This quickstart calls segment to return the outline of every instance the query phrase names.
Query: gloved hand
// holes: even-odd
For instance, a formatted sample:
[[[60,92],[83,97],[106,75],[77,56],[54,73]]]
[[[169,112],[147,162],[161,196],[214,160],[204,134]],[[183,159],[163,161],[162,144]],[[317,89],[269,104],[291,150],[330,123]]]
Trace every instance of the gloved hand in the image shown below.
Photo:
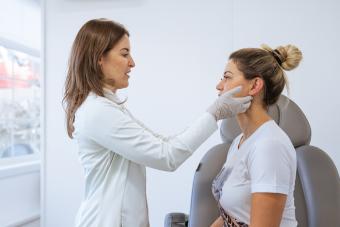
[[[230,90],[219,96],[215,102],[206,110],[215,117],[216,121],[227,118],[235,117],[238,113],[242,113],[246,111],[250,106],[252,98],[252,96],[240,97],[233,97],[233,95],[241,91],[241,85]]]

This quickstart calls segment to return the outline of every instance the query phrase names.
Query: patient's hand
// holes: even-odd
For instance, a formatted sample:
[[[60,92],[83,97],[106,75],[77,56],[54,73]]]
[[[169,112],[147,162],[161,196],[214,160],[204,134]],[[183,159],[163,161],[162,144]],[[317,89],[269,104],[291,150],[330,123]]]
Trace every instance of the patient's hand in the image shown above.
[[[219,216],[213,223],[210,227],[223,227],[223,220],[221,216]]]

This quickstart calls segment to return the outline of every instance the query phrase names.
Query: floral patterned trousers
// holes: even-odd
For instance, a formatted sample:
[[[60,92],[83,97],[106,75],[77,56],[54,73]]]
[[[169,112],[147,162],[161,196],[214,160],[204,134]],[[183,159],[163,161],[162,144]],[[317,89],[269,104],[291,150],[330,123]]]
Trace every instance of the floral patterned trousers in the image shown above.
[[[248,225],[242,222],[241,222],[227,214],[224,210],[220,205],[221,204],[217,204],[219,205],[220,216],[222,217],[224,223],[224,227],[248,227]]]

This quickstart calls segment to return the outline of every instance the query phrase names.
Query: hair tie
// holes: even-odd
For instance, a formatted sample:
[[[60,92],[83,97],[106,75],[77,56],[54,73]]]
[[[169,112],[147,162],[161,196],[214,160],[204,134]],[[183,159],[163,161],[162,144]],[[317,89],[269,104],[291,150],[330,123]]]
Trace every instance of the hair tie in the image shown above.
[[[280,56],[280,54],[278,50],[276,49],[272,51],[271,52],[273,56],[279,64],[280,66],[282,63],[282,61],[279,56]]]

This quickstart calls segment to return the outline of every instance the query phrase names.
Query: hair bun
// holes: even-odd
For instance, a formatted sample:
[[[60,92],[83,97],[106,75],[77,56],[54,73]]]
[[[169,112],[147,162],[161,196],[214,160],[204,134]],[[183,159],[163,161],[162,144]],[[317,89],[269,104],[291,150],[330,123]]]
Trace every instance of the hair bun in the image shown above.
[[[282,62],[281,67],[286,70],[291,70],[297,67],[302,59],[302,53],[296,46],[292,45],[288,45],[284,46],[280,46],[276,48],[281,55],[282,59]]]
[[[274,50],[264,43],[262,46],[261,44],[262,49],[269,51],[280,58],[280,61],[278,61],[283,69],[288,71],[293,69],[297,67],[301,61],[302,59],[302,53],[296,46],[292,45],[280,46],[278,47]]]

